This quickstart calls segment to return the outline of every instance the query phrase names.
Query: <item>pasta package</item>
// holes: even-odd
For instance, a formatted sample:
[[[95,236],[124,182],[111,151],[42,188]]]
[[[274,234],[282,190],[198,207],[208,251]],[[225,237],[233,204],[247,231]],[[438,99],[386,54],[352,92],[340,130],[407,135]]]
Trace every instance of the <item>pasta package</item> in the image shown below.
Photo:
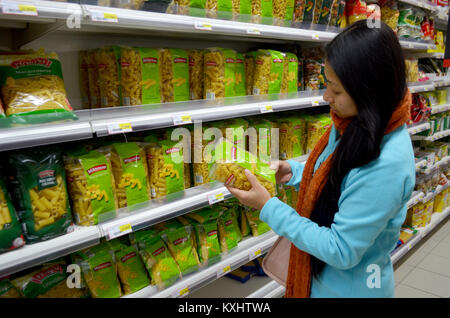
[[[101,107],[112,107],[121,106],[122,98],[120,82],[121,84],[121,75],[120,60],[121,48],[116,46],[109,46],[95,51],[95,58],[97,69]]]
[[[191,212],[185,215],[188,218],[193,220],[198,223],[203,224],[203,223],[215,220],[222,215],[223,211],[223,209],[221,209],[216,206],[210,206],[212,207],[208,207],[192,212]]]
[[[213,160],[212,155],[212,150],[214,149],[214,145],[215,141],[211,135],[211,138],[205,136],[205,132],[211,125],[202,125],[202,130],[200,130],[196,133],[192,132],[191,135],[193,140],[191,152],[193,156],[193,160],[192,169],[193,167],[194,186],[198,186],[210,182],[209,177],[209,172],[210,164]]]
[[[201,50],[189,50],[189,75],[190,97],[191,100],[196,100],[203,99],[204,94],[203,91],[203,84],[204,62],[204,52]]]
[[[118,203],[119,208],[129,207],[127,209],[132,209],[137,204],[150,200],[150,187],[148,183],[148,169],[145,150],[136,143],[134,142],[129,142],[127,143],[114,143],[111,147],[110,153]],[[102,152],[109,152],[105,149],[98,149]]]
[[[187,51],[180,49],[161,49],[159,52],[159,58],[161,85],[160,83],[162,102],[172,102],[185,101],[189,100],[189,65],[188,61],[189,59]]]
[[[271,0],[251,0],[251,11],[252,17],[251,22],[253,23],[272,24],[273,20],[273,1]]]
[[[257,146],[256,148],[258,157],[261,161],[265,162],[269,162],[271,159],[271,130],[273,126],[272,122],[266,119],[259,119],[255,121],[250,125],[256,129],[257,137]],[[255,147],[250,144],[251,143],[249,140],[249,151],[252,152],[252,148]]]
[[[283,64],[284,58],[283,53],[277,51],[271,50],[258,50],[257,52],[255,65],[256,64],[254,76],[253,89],[253,95],[279,94],[281,92],[281,88],[283,73]]]
[[[248,208],[246,209],[245,210],[245,214],[250,226],[252,234],[255,237],[263,234],[271,230],[271,229],[268,225],[268,224],[260,220],[259,215],[260,215],[260,211],[256,209],[252,209]]]
[[[30,51],[24,54],[9,54],[0,56],[0,84],[2,97],[5,105],[6,115],[14,118],[17,123],[40,123],[54,120],[77,119],[76,115],[73,113],[72,108],[67,98],[62,73],[61,64],[56,53],[45,53],[42,49],[37,51]]]
[[[317,117],[306,117],[307,140],[306,145],[305,152],[308,153],[312,151],[315,145],[321,137],[326,131],[332,123],[330,117],[326,116],[319,116]]]
[[[270,168],[268,164],[260,160],[254,155],[242,149],[239,152],[236,146],[227,140],[223,139],[216,145],[214,150],[215,162],[212,167],[210,173],[210,178],[239,189],[248,191],[252,188],[244,173],[244,169],[248,169],[268,191],[272,196],[276,196],[275,182],[275,171]]]
[[[181,277],[180,270],[177,263],[175,261],[165,243],[155,231],[146,231],[137,241],[139,248],[139,252],[145,265],[145,266],[151,277],[151,284],[156,286],[161,290],[173,284]],[[135,234],[137,234],[143,231],[140,231]]]
[[[274,25],[276,25],[283,26],[284,22],[284,17],[286,13],[287,5],[288,0],[275,0],[277,1],[273,1],[273,19]]]
[[[184,174],[183,149],[178,143],[170,140],[165,140],[157,144],[153,144],[147,147],[147,157],[149,169],[151,170],[151,181],[150,179],[152,198],[159,198],[175,192],[183,191],[185,187],[183,178]]]
[[[70,209],[66,186],[64,169],[61,152],[58,148],[52,147],[43,147],[30,150],[22,150],[20,153],[16,152],[11,154],[8,159],[8,179],[12,190],[11,193],[15,207],[22,225],[23,233],[27,242],[31,244],[53,238],[66,233],[72,223],[71,209]]]
[[[299,63],[298,59],[296,55],[292,53],[283,53],[285,54],[283,62],[283,76],[282,80],[281,93],[288,93],[297,92],[298,88],[298,71]]]
[[[279,130],[279,134],[280,144],[279,142],[280,159],[285,160],[290,159],[301,156],[305,154],[304,147],[307,139],[306,128],[306,122],[303,118],[295,117],[288,117],[277,121]]]
[[[129,246],[115,252],[115,257],[117,264],[117,269],[122,288],[124,293],[127,294],[133,293],[151,284],[148,277],[147,272],[141,258],[140,257],[137,249],[133,246]]]
[[[218,219],[218,223],[219,240],[222,253],[226,254],[236,247],[238,246],[238,244],[242,239],[242,235],[240,231],[239,223],[238,222],[237,215],[233,209],[227,209]]]
[[[124,48],[121,53],[120,59],[121,71],[122,103],[124,105],[139,105],[155,103],[161,103],[160,74],[160,67],[159,52],[157,49],[147,48]]]
[[[17,290],[8,278],[4,277],[5,278],[0,278],[0,298],[21,298],[21,296]]]
[[[235,85],[236,81],[235,72],[235,66],[236,52],[230,49],[216,48],[210,48],[205,52],[204,59],[204,98],[211,100],[227,97],[231,97],[235,96]]]
[[[101,107],[100,98],[100,91],[98,75],[98,70],[96,62],[95,50],[89,50],[86,54],[87,62],[89,85],[90,107],[92,109]]]
[[[9,194],[7,190],[2,176],[0,176],[0,253],[9,251],[22,246],[25,244],[24,238],[22,234],[21,227],[20,223],[18,219],[13,205],[12,204]]]
[[[115,217],[118,204],[115,188],[115,184],[113,172],[109,154],[103,154],[94,150],[79,156],[69,153],[64,158],[69,193],[71,198],[73,211],[77,224],[84,226],[88,226],[97,224],[101,221]]]
[[[89,81],[89,69],[88,52],[86,51],[80,51],[79,56],[79,61],[80,83],[80,90],[82,101],[82,108],[85,109],[91,109],[91,104],[90,106],[91,101],[89,89],[90,84]]]
[[[246,93],[248,96],[253,94],[253,85],[255,69],[256,61],[256,51],[252,52],[249,52],[245,54],[245,65]]]
[[[296,0],[295,4],[294,5],[294,22],[305,23],[312,23],[313,21],[314,16],[314,12],[316,5],[317,0]]]
[[[244,58],[243,54],[239,53],[236,54],[235,65],[235,85],[234,89],[235,93],[235,96],[246,96],[246,68],[244,62]]]
[[[251,4],[252,0],[232,0],[232,4],[233,20],[237,21],[246,22],[250,22],[251,20],[252,6]]]
[[[205,266],[213,264],[220,260],[220,255],[221,251],[218,238],[218,228],[217,219],[213,219],[203,223],[196,223],[192,226],[195,228],[196,235],[196,239],[198,243],[198,254],[200,258],[201,265]]]

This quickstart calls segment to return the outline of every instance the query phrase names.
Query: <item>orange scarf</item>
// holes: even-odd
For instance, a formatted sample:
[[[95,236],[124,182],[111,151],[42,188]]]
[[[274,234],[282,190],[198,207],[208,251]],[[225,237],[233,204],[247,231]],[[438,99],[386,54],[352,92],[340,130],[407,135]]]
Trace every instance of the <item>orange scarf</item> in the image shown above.
[[[318,198],[327,181],[332,165],[334,153],[327,158],[314,173],[314,168],[316,161],[327,145],[331,130],[331,126],[317,143],[309,156],[304,169],[300,186],[296,210],[301,216],[309,219]],[[289,266],[286,287],[286,298],[308,298],[310,295],[311,279],[311,256],[307,253],[300,250],[291,243]],[[385,134],[388,134],[407,122],[410,117],[411,96],[409,89],[401,102],[394,112],[388,124]],[[331,112],[331,116],[336,129],[342,134],[352,119],[343,119]]]

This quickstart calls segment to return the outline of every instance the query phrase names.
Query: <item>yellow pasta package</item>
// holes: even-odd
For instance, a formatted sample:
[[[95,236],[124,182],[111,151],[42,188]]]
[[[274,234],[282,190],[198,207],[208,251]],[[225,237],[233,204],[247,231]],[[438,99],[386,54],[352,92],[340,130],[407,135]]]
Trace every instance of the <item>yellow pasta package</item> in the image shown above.
[[[115,189],[115,185],[109,154],[103,154],[93,150],[88,152],[82,151],[78,154],[77,151],[69,151],[64,157],[65,168],[67,177],[68,188],[71,199],[74,216],[77,224],[84,226],[88,226],[97,224],[102,221],[115,217],[118,204]]]
[[[283,76],[281,89],[281,93],[288,93],[297,92],[298,86],[298,69],[299,63],[298,59],[296,55],[292,53],[284,53],[283,72]]]
[[[203,78],[204,58],[204,54],[202,50],[189,50],[189,74],[190,96],[190,100],[196,100],[203,99]]]
[[[277,125],[279,129],[279,147],[280,159],[285,160],[290,159],[304,155],[305,153],[304,149],[306,145],[307,135],[306,125],[306,121],[302,118],[298,117],[287,117],[282,119],[277,120]]]
[[[97,70],[100,96],[100,104],[102,108],[107,107],[112,107],[121,106],[122,99],[120,83],[121,79],[121,71],[119,66],[120,60],[120,54],[121,48],[116,46],[110,46],[95,51],[95,58]]]
[[[248,95],[252,95],[253,93],[253,85],[255,69],[256,57],[256,51],[252,51],[254,52],[249,52],[245,54],[245,68],[246,88],[246,94]]]
[[[89,87],[90,105],[90,109],[99,108],[100,106],[100,91],[98,77],[98,71],[95,56],[95,50],[89,50],[86,54],[87,62]]]
[[[172,102],[185,101],[189,100],[189,72],[188,55],[187,51],[180,49],[161,49],[159,52],[160,74],[162,102]]]
[[[281,92],[281,88],[283,73],[283,64],[284,58],[283,53],[277,51],[271,50],[258,50],[256,56],[256,64],[253,83],[253,95],[279,94]]]
[[[91,99],[90,96],[89,87],[90,83],[89,82],[89,69],[88,52],[86,51],[80,51],[79,56],[79,61],[80,83],[80,90],[82,101],[82,108],[85,109],[89,109],[91,108],[90,103]]]
[[[212,100],[220,98],[235,96],[235,85],[236,81],[235,70],[236,51],[230,49],[216,48],[209,48],[204,55],[204,98]]]
[[[70,230],[69,227],[72,223],[72,216],[67,193],[64,167],[60,148],[47,146],[13,153],[8,157],[8,177],[9,183],[12,189],[11,193],[15,207],[22,224],[23,233],[26,239],[27,243],[34,243],[50,239],[66,233]]]
[[[194,130],[191,134],[191,139],[193,140],[191,153],[193,162],[192,166],[193,170],[193,182],[194,186],[198,186],[209,182],[209,164],[212,160],[211,152],[214,147],[214,139],[208,137],[204,135],[205,130],[211,126],[209,125],[202,125],[202,129],[196,134]]]
[[[43,49],[36,51],[30,51],[14,54],[0,55],[0,84],[2,97],[5,104],[6,115],[12,118],[14,122],[27,124],[44,122],[56,120],[73,119],[77,119],[67,98],[62,73],[61,64],[56,53],[46,53]]]

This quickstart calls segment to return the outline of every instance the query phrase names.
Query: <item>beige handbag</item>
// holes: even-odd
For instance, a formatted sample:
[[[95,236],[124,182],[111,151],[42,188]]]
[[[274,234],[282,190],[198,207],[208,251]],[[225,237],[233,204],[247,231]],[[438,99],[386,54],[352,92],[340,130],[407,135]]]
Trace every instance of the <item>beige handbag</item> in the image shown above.
[[[263,259],[262,266],[265,273],[271,278],[281,285],[286,287],[287,276],[288,272],[290,253],[291,243],[286,237],[280,236],[276,241],[267,254]]]

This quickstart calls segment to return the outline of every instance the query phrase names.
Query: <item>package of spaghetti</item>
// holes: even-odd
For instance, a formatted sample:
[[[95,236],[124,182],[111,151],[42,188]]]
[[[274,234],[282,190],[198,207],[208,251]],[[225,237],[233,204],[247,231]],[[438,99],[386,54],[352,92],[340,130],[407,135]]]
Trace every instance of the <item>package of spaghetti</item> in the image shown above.
[[[21,296],[18,291],[11,282],[9,278],[5,277],[1,278],[0,279],[0,298],[21,298]]]
[[[218,225],[219,239],[221,250],[221,252],[225,254],[229,252],[236,247],[237,247],[238,243],[242,240],[242,236],[239,225],[238,221],[238,217],[235,210],[231,209],[227,209],[218,219]]]
[[[160,82],[162,102],[172,102],[185,101],[189,100],[189,73],[188,54],[186,50],[178,49],[159,49]]]
[[[89,81],[89,69],[88,52],[86,51],[80,51],[79,54],[79,58],[80,90],[82,102],[82,108],[85,109],[90,109],[91,107],[90,103],[91,101],[89,89],[90,84]]]
[[[151,172],[151,181],[150,179],[151,193],[153,198],[159,198],[175,192],[183,191],[185,187],[183,178],[184,174],[183,149],[177,141],[165,140],[156,144],[152,144],[147,147],[147,160],[149,169]]]
[[[246,68],[244,62],[244,58],[243,54],[239,53],[236,54],[235,65],[235,86],[234,88],[235,92],[235,96],[245,96],[246,94]]]
[[[150,200],[150,187],[148,184],[148,168],[146,159],[146,155],[144,147],[134,142],[129,142],[127,143],[113,143],[112,145],[103,147],[98,149],[99,152],[110,155],[114,180],[119,209],[120,208],[128,207],[129,211],[137,204]]]
[[[251,21],[252,5],[251,6],[252,0],[232,0],[232,7],[233,19],[234,21],[249,22]]]
[[[115,217],[118,204],[115,188],[114,176],[110,159],[111,153],[104,154],[94,150],[93,151],[78,154],[76,151],[68,151],[64,157],[64,161],[67,178],[68,187],[75,219],[77,224],[84,226],[88,226],[97,224],[102,221]]]
[[[251,21],[252,23],[265,24],[272,24],[273,22],[273,2],[275,1],[269,0],[251,0],[251,13],[252,17]]]
[[[234,62],[236,58],[236,52],[230,49],[216,48],[210,48],[205,51],[204,60],[204,98],[212,100],[220,98],[235,96],[235,85],[236,81],[235,72],[235,66]]]
[[[120,56],[122,48],[117,46],[111,46],[102,48],[95,51],[95,58],[97,69],[99,87],[100,97],[100,107],[112,107],[121,106],[122,99],[121,88],[121,79]]]
[[[252,51],[254,52],[249,52],[245,54],[245,67],[246,91],[246,95],[252,95],[253,93],[253,86],[254,76],[256,64],[256,51]]]
[[[204,52],[201,50],[189,50],[189,75],[190,97],[191,100],[196,100],[203,99],[204,94],[203,91],[203,86]]]
[[[215,147],[214,152],[215,162],[212,166],[210,173],[210,178],[239,189],[248,191],[252,188],[244,173],[245,169],[248,169],[269,192],[274,197],[276,193],[275,184],[275,171],[270,168],[268,163],[265,163],[257,158],[256,156],[242,149],[238,151],[237,147],[226,139],[222,139]]]
[[[305,154],[304,149],[305,143],[307,139],[306,130],[306,122],[303,118],[299,117],[285,117],[285,118],[277,120],[277,126],[279,129],[279,147],[280,159],[286,160],[301,156]]]
[[[27,243],[34,243],[50,239],[66,233],[72,223],[72,217],[66,187],[66,180],[61,151],[59,148],[46,146],[12,153],[8,158],[8,166],[6,170],[8,174],[8,179],[11,190],[12,197],[17,213],[22,224],[23,233],[26,239]]]
[[[296,55],[292,53],[284,53],[283,68],[283,76],[282,80],[281,93],[288,93],[297,92],[298,86],[298,59]]]
[[[255,69],[253,85],[253,95],[279,94],[281,91],[281,86],[283,74],[283,63],[284,57],[282,52],[271,50],[258,50],[256,56]]]
[[[260,220],[259,215],[260,215],[260,211],[256,209],[246,207],[245,209],[245,213],[251,229],[252,235],[256,237],[257,236],[261,235],[271,230],[271,229],[268,225],[268,224]]]
[[[141,289],[151,284],[148,277],[146,269],[143,262],[139,255],[138,250],[133,246],[127,246],[115,252],[115,256],[117,267],[118,274],[120,281],[124,294],[128,294],[136,292]]]
[[[161,103],[160,80],[159,50],[150,48],[123,48],[120,56],[121,74],[122,100],[122,105],[139,105],[155,103]]]
[[[175,283],[181,276],[179,267],[175,260],[169,251],[165,242],[161,238],[156,230],[145,230],[136,232],[136,240],[140,255],[151,278],[151,284],[158,287],[161,290]]]
[[[86,54],[88,73],[89,87],[90,105],[91,109],[97,108],[101,107],[100,100],[100,90],[98,78],[98,70],[96,62],[95,54],[95,50],[89,50]]]
[[[61,64],[56,53],[45,53],[42,49],[37,51],[30,51],[24,54],[14,54],[0,55],[0,84],[2,97],[5,107],[6,115],[14,118],[14,122],[27,124],[47,122],[57,120],[76,119],[66,95],[63,78]]]
[[[6,252],[22,246],[25,244],[24,238],[22,234],[21,227],[14,208],[11,201],[9,194],[7,190],[2,176],[0,174],[0,253]]]

